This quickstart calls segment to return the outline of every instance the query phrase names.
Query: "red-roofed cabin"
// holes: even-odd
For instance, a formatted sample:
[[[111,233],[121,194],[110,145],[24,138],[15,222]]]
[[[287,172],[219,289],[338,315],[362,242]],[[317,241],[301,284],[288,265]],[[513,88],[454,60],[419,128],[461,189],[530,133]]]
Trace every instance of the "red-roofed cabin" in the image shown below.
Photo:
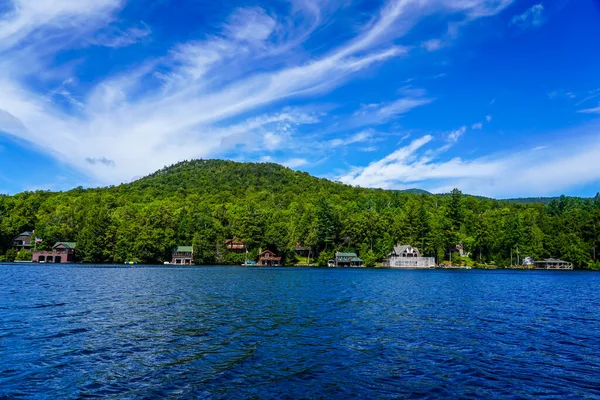
[[[57,242],[53,247],[51,251],[34,251],[32,261],[40,263],[71,263],[76,261],[76,257],[75,253],[76,249],[76,242]]]
[[[225,241],[226,246],[229,251],[238,252],[244,252],[246,248],[245,243],[240,240],[236,237],[232,238],[234,239],[229,239]]]
[[[280,266],[281,264],[282,257],[278,257],[275,253],[269,250],[266,250],[259,254],[259,258],[258,265],[261,266]]]

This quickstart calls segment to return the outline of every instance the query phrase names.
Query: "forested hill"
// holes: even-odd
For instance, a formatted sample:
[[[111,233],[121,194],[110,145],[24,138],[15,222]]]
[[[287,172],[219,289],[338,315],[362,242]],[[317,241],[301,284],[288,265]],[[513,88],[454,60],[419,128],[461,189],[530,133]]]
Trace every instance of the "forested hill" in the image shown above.
[[[462,195],[458,190],[443,196],[420,193],[358,188],[318,178],[271,163],[241,163],[217,160],[199,160],[178,163],[134,182],[113,187],[87,190],[79,188],[66,192],[26,192],[11,196],[0,196],[0,257],[13,260],[12,239],[21,232],[35,230],[35,236],[45,239],[40,246],[48,248],[56,241],[76,241],[83,262],[121,262],[131,260],[147,263],[159,263],[170,258],[170,250],[177,245],[193,245],[198,264],[241,263],[246,255],[227,252],[224,240],[236,236],[246,242],[252,257],[266,247],[283,255],[288,263],[294,263],[296,245],[311,249],[322,265],[337,250],[356,251],[367,263],[372,264],[386,256],[396,242],[418,246],[425,255],[437,257],[441,262],[461,242],[470,254],[470,260],[453,260],[463,262],[494,263],[500,266],[509,264],[511,252],[536,258],[561,257],[583,268],[591,265],[600,237],[600,198],[582,199],[561,197],[546,204],[523,204]],[[19,258],[27,258],[28,254],[19,254]]]

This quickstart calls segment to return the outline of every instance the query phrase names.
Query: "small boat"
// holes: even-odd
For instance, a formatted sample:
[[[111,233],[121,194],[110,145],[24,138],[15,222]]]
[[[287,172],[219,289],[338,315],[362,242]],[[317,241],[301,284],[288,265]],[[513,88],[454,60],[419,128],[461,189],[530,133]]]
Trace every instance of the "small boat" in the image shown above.
[[[242,266],[257,266],[257,262],[253,260],[247,260],[242,264],[240,265]]]
[[[125,263],[123,264],[128,265],[137,265],[137,261],[125,261]]]

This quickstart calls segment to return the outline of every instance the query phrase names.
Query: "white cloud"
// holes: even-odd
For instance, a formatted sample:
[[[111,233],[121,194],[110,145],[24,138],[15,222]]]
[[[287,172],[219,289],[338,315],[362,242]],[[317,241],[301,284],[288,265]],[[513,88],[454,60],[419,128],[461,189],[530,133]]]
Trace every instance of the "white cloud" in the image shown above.
[[[466,126],[462,126],[462,127],[449,133],[447,136],[447,141],[450,143],[456,143],[464,134],[467,130]]]
[[[96,35],[96,37],[91,40],[91,43],[106,47],[116,48],[125,47],[136,43],[149,36],[152,32],[149,26],[142,22],[140,25],[122,29],[112,26]]]
[[[486,116],[486,120],[488,123],[492,121],[492,116],[488,115]]]
[[[475,123],[470,127],[474,130],[481,130],[483,128],[483,124],[481,123]]]
[[[258,7],[254,8],[238,8],[229,18],[224,28],[227,37],[233,38],[238,41],[257,42],[264,42],[272,33],[276,26],[276,21],[265,13],[264,9]]]
[[[327,143],[327,147],[332,148],[363,142],[370,140],[373,136],[373,132],[369,130],[365,130],[354,134],[349,137],[345,138],[338,138],[331,140]]]
[[[366,187],[400,188],[415,185],[434,192],[446,192],[456,187],[468,193],[496,197],[506,197],[524,195],[552,195],[574,187],[600,181],[600,169],[596,168],[597,161],[600,157],[600,125],[593,125],[568,135],[577,139],[567,142],[558,142],[536,148],[534,153],[521,150],[505,151],[469,160],[458,157],[450,159],[443,159],[443,153],[429,150],[424,151],[423,146],[431,142],[432,136],[425,136],[398,150],[381,160],[372,163],[365,167],[355,167],[339,179],[344,183]]]
[[[13,12],[4,16],[0,30],[0,129],[31,143],[103,184],[127,181],[183,159],[220,156],[238,146],[249,152],[281,150],[294,137],[296,128],[315,120],[296,112],[288,112],[279,109],[284,101],[314,97],[341,86],[361,71],[390,59],[407,55],[409,48],[396,45],[396,39],[403,38],[423,16],[439,12],[463,13],[469,20],[498,13],[511,1],[435,0],[420,1],[408,0],[389,1],[370,22],[356,31],[353,37],[311,59],[298,46],[326,20],[324,14],[332,5],[312,0],[295,0],[290,15],[275,15],[257,7],[235,9],[216,32],[174,46],[159,57],[145,59],[117,74],[100,77],[91,85],[78,83],[75,64],[57,65],[56,60],[62,51],[95,42],[104,46],[123,47],[150,35],[150,30],[145,24],[110,30],[124,2],[120,0],[16,0]],[[394,101],[368,106],[352,118],[354,127],[387,122],[432,100],[406,93]],[[42,88],[29,85],[33,77],[42,82]],[[297,165],[303,158],[292,158],[287,162]]]
[[[297,168],[308,164],[309,163],[306,159],[300,158],[294,158],[283,161],[282,164],[283,165],[289,168]]]
[[[519,15],[514,16],[511,21],[511,24],[519,27],[523,29],[530,28],[535,28],[541,26],[544,22],[544,18],[543,14],[544,10],[544,6],[540,3],[531,7],[523,13]]]
[[[362,126],[384,124],[410,111],[415,108],[431,103],[433,99],[415,96],[411,93],[406,97],[387,103],[368,104],[364,105],[357,111],[353,114],[353,126]]]
[[[423,42],[421,46],[429,51],[435,51],[443,47],[443,42],[439,39],[431,39],[424,42]]]
[[[585,109],[579,110],[578,109],[578,113],[595,114],[600,114],[600,104],[598,107]]]
[[[566,98],[571,100],[576,98],[577,97],[575,93],[569,91],[565,91],[561,89],[562,90],[558,90],[550,92],[548,94],[549,99]]]
[[[599,96],[600,96],[600,88],[592,90],[591,90],[586,93],[586,97],[585,97],[576,103],[576,106],[580,106],[582,104]]]

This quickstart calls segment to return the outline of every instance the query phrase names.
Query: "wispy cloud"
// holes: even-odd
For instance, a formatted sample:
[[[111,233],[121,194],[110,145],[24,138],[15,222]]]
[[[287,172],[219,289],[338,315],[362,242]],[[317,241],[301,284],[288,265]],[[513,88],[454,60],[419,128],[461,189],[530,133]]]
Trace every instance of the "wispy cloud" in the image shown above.
[[[107,157],[93,158],[88,157],[84,160],[92,165],[95,165],[99,164],[104,165],[110,167],[115,167],[115,162],[112,160],[105,158]]]
[[[149,36],[152,32],[149,26],[142,22],[137,26],[133,26],[123,29],[121,29],[115,26],[111,26],[97,34],[91,41],[91,43],[106,47],[117,48],[124,47],[132,45]]]
[[[301,158],[291,158],[293,159],[289,159],[282,162],[282,165],[286,166],[289,168],[297,168],[309,164],[308,160]]]
[[[544,23],[544,7],[541,3],[533,6],[527,10],[523,13],[519,15],[514,16],[511,21],[511,24],[520,28],[525,29],[536,28],[540,26]]]
[[[369,140],[373,137],[373,131],[365,130],[354,134],[349,137],[345,138],[339,138],[331,140],[327,143],[327,147],[332,148],[358,143],[365,142]]]
[[[600,96],[600,88],[592,90],[590,90],[584,94],[585,97],[577,102],[575,106],[579,106],[587,102]]]
[[[410,111],[415,108],[431,103],[434,99],[417,96],[409,95],[407,97],[401,98],[392,102],[373,104],[366,104],[353,114],[354,126],[359,126],[376,125],[386,123],[395,118]]]
[[[569,91],[565,91],[561,89],[562,90],[558,90],[550,92],[548,94],[549,99],[555,99],[559,98],[574,99],[577,97],[575,93]]]
[[[439,50],[442,46],[443,48],[443,42],[439,39],[431,39],[424,42],[423,42],[421,46],[429,51],[434,51]]]
[[[471,128],[474,130],[481,130],[483,128],[483,124],[481,123],[476,123],[472,124]]]
[[[397,45],[422,18],[435,13],[447,13],[470,21],[499,12],[512,2],[507,0],[457,1],[453,0],[389,1],[367,23],[357,27],[347,39],[311,57],[300,46],[320,27],[326,29],[327,13],[334,9],[333,1],[295,0],[288,14],[280,14],[258,7],[237,7],[214,31],[164,50],[163,55],[144,59],[113,74],[106,73],[92,82],[78,83],[76,64],[59,65],[55,62],[63,52],[91,44],[119,48],[152,38],[150,27],[142,23],[127,26],[115,25],[124,0],[62,0],[51,2],[44,0],[15,0],[14,11],[4,16],[0,30],[0,130],[32,143],[101,183],[126,181],[182,159],[221,156],[238,148],[250,155],[259,152],[276,153],[293,141],[299,127],[312,123],[319,118],[285,109],[284,104],[292,99],[299,101],[320,96],[364,75],[358,73],[390,60],[410,56],[411,46]],[[341,124],[351,129],[390,122],[413,109],[430,103],[433,99],[420,94],[407,92],[390,101],[366,105]],[[306,158],[292,155],[287,165],[306,165]],[[34,77],[42,83],[37,86],[31,84]]]
[[[590,108],[586,109],[578,110],[579,113],[594,114],[600,114],[600,105],[597,106],[599,107]]]
[[[464,135],[467,130],[466,126],[462,126],[462,127],[449,133],[447,136],[447,141],[451,143],[455,143]]]
[[[427,135],[417,139],[386,157],[365,167],[354,167],[338,179],[348,184],[370,187],[399,188],[415,185],[436,192],[447,192],[456,186],[469,193],[489,196],[544,195],[554,194],[576,186],[600,181],[600,171],[596,166],[596,160],[600,158],[600,126],[592,125],[585,128],[583,132],[571,132],[575,140],[554,143],[535,148],[535,155],[528,151],[512,150],[468,160],[459,157],[447,159],[444,153],[427,150],[424,146],[432,143],[432,136]]]

